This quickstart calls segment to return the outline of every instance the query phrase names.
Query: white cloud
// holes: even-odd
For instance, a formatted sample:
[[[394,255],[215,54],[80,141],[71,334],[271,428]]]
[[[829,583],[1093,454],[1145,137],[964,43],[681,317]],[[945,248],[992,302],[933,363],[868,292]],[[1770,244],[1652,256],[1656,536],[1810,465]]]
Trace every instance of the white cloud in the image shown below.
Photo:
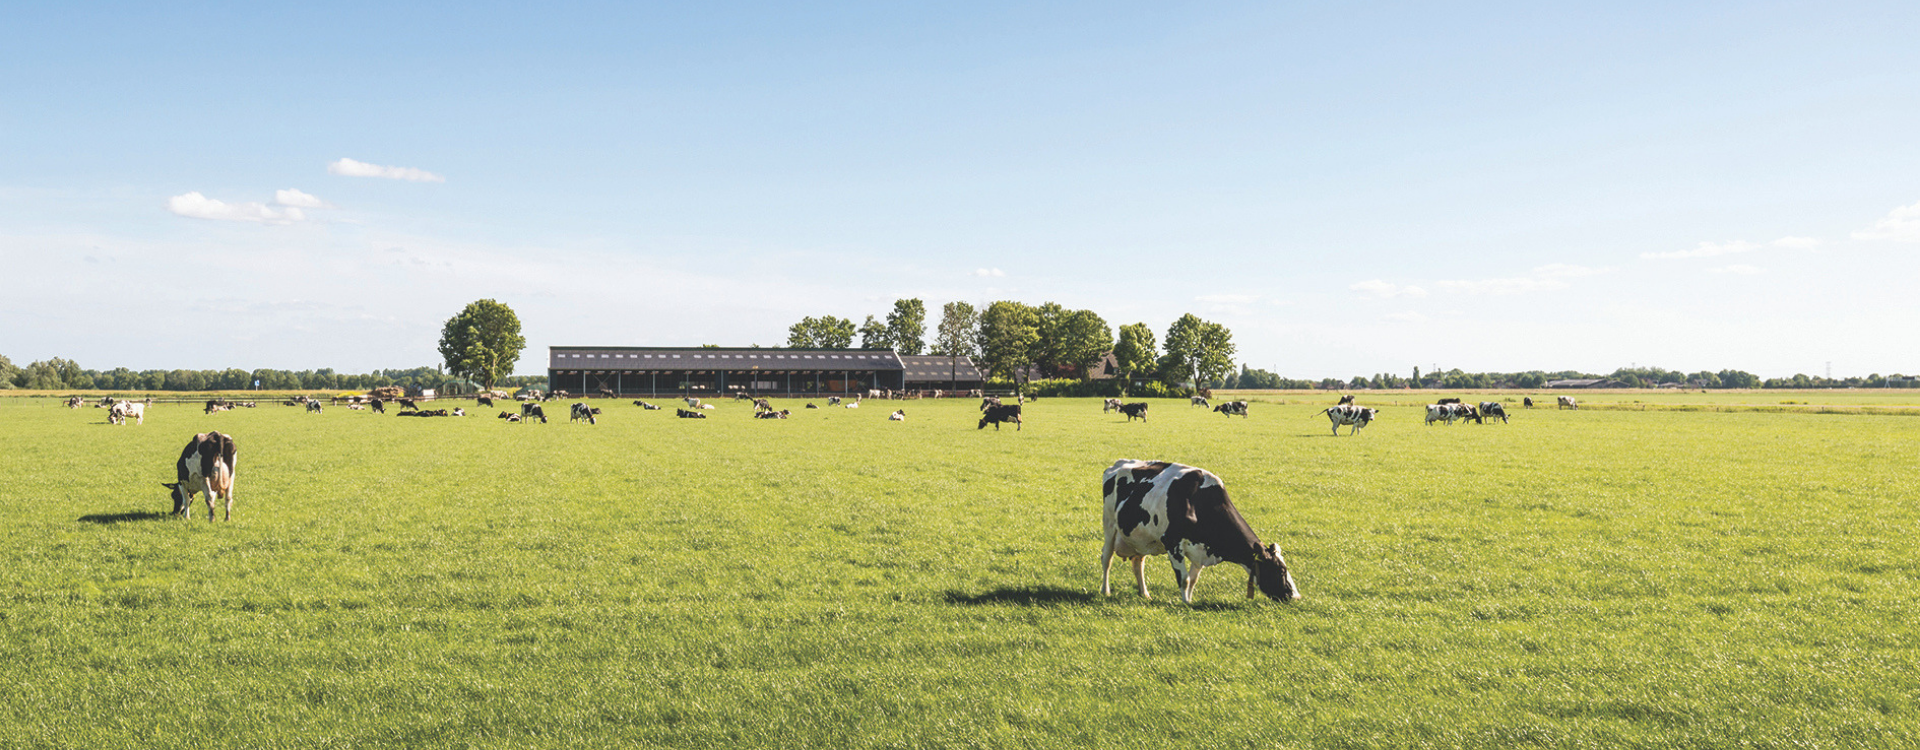
[[[1195,301],[1218,304],[1243,304],[1250,303],[1259,299],[1259,295],[1241,294],[1213,294],[1209,295],[1203,295],[1195,298]]]
[[[445,182],[445,177],[415,168],[377,165],[361,162],[348,158],[342,158],[329,164],[327,170],[331,174],[344,176],[365,177],[374,177],[421,182]]]
[[[1427,296],[1427,292],[1419,286],[1406,286],[1398,285],[1379,279],[1373,279],[1356,283],[1349,286],[1350,290],[1384,299],[1399,297],[1419,298]]]
[[[1007,276],[1005,272],[998,268],[979,268],[974,271],[974,276],[985,277],[1002,277]]]
[[[1771,246],[1792,249],[1813,249],[1822,244],[1818,238],[1788,236],[1779,238],[1767,244]]]
[[[1920,201],[1912,205],[1895,208],[1884,218],[1877,222],[1872,229],[1853,232],[1850,237],[1859,240],[1891,240],[1905,242],[1920,242]]]
[[[275,201],[278,205],[299,208],[333,208],[330,204],[315,196],[296,189],[288,189],[284,190],[277,190],[275,194]]]
[[[1643,252],[1640,257],[1650,259],[1675,259],[1701,257],[1710,257],[1722,255],[1749,252],[1762,246],[1755,243],[1743,241],[1719,243],[1701,241],[1694,249],[1668,252]]]
[[[1448,280],[1437,282],[1441,288],[1471,294],[1491,294],[1495,295],[1514,294],[1562,289],[1570,285],[1558,278],[1534,277],[1512,277],[1477,280]]]
[[[1751,265],[1739,264],[1734,264],[1709,270],[1713,273],[1747,275],[1762,274],[1765,270]]]
[[[289,224],[306,220],[304,214],[297,206],[277,209],[258,202],[230,203],[208,198],[197,191],[169,198],[167,205],[168,210],[178,215],[191,218],[214,220],[277,224]]]
[[[1550,264],[1534,268],[1532,274],[1537,277],[1544,278],[1571,278],[1592,276],[1611,272],[1611,268],[1595,268],[1565,264]]]

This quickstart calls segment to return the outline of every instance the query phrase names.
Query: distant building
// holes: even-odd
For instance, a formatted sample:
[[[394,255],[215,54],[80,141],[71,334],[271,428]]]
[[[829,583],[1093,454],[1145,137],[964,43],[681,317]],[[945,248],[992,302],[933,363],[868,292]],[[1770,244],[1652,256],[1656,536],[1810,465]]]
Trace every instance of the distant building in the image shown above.
[[[893,350],[740,348],[620,347],[550,346],[548,377],[549,389],[588,395],[604,389],[620,395],[675,394],[725,396],[736,394],[850,394],[875,389],[902,390],[906,366]]]
[[[904,368],[904,390],[973,390],[982,388],[984,379],[980,371],[968,357],[951,357],[939,355],[899,355]]]
[[[1544,382],[1544,388],[1596,388],[1611,386],[1611,382],[1605,379],[1564,379]]]

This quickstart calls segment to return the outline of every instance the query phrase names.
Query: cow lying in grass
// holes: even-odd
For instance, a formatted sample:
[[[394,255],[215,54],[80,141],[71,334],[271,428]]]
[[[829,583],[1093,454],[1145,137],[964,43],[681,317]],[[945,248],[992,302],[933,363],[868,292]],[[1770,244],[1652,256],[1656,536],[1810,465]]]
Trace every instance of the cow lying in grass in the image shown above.
[[[1114,555],[1131,561],[1142,598],[1149,598],[1144,568],[1145,556],[1167,554],[1184,602],[1191,604],[1199,575],[1208,566],[1229,562],[1239,564],[1248,571],[1247,597],[1252,598],[1257,591],[1276,601],[1291,601],[1300,597],[1278,544],[1263,545],[1232,503],[1219,477],[1203,469],[1171,463],[1121,459],[1103,473],[1103,502],[1102,595],[1111,595],[1110,570]]]
[[[702,412],[683,409],[676,409],[677,417],[687,419],[704,419],[708,417]]]
[[[889,421],[905,421],[904,411],[903,408],[894,412],[888,416]]]
[[[631,403],[641,407],[645,410],[658,410],[662,408],[657,405],[651,404],[640,400],[636,400]]]
[[[186,446],[177,462],[177,482],[161,484],[170,489],[173,502],[173,514],[190,518],[190,504],[195,494],[204,494],[210,521],[212,521],[216,496],[224,500],[224,518],[230,522],[235,475],[235,446],[232,437],[216,432],[196,434]]]
[[[787,419],[791,412],[787,410],[767,410],[755,412],[754,418],[759,419]]]

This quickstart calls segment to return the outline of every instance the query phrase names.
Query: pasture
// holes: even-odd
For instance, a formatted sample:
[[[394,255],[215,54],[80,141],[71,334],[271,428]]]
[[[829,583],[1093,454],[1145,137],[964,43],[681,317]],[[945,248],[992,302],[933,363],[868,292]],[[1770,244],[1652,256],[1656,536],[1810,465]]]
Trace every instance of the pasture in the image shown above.
[[[793,408],[792,420],[752,420],[745,404],[725,401],[703,421],[606,400],[600,423],[521,425],[491,418],[404,419],[330,407],[320,416],[274,405],[204,416],[196,405],[154,405],[142,426],[107,426],[103,409],[65,410],[50,398],[0,398],[0,423],[14,443],[0,457],[11,530],[0,538],[0,745],[12,747],[1140,747],[1896,747],[1920,745],[1920,420],[1882,414],[1516,409],[1511,424],[1422,426],[1418,406],[1390,406],[1357,437],[1332,437],[1318,404],[1255,403],[1248,420],[1154,399],[1147,423],[1101,412],[1098,398],[1030,403],[1025,429],[975,430],[976,401],[872,403],[859,410]],[[1245,572],[1225,565],[1202,575],[1194,607],[1181,605],[1164,557],[1149,560],[1150,602],[1131,593],[1131,574],[1116,563],[1116,595],[1099,597],[1100,472],[1119,457],[1175,460],[1215,471],[1261,539],[1282,545],[1304,598],[1294,604],[1245,599]],[[214,428],[239,444],[234,522],[169,519],[164,487],[185,440]]]

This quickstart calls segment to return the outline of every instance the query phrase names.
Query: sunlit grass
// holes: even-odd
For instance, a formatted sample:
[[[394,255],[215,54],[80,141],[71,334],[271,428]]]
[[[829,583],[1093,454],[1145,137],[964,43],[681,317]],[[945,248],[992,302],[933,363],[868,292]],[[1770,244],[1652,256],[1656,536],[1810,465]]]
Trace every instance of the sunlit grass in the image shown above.
[[[860,410],[797,408],[789,421],[755,421],[733,403],[696,422],[611,401],[600,425],[509,425],[490,418],[408,419],[331,409],[319,417],[276,405],[207,416],[191,406],[156,406],[144,426],[108,427],[98,409],[66,410],[45,399],[0,399],[0,422],[16,440],[0,461],[15,528],[0,543],[0,745],[56,747],[453,746],[1135,746],[1143,742],[1262,747],[1901,747],[1919,742],[1917,420],[1873,415],[1516,410],[1512,425],[1422,426],[1416,406],[1392,406],[1358,437],[1332,437],[1319,405],[1257,403],[1249,420],[1157,400],[1146,424],[1100,413],[1098,400],[1044,400],[1028,406],[1027,428],[978,431],[973,403],[870,402]],[[1196,607],[1181,606],[1164,561],[1148,566],[1155,599],[1097,596],[1099,472],[1118,457],[1166,458],[1218,472],[1257,532],[1284,547],[1306,598],[1292,605],[1244,599],[1244,574],[1223,568],[1203,576]],[[190,434],[215,428],[238,436],[241,468],[232,524],[162,518],[173,459]]]

